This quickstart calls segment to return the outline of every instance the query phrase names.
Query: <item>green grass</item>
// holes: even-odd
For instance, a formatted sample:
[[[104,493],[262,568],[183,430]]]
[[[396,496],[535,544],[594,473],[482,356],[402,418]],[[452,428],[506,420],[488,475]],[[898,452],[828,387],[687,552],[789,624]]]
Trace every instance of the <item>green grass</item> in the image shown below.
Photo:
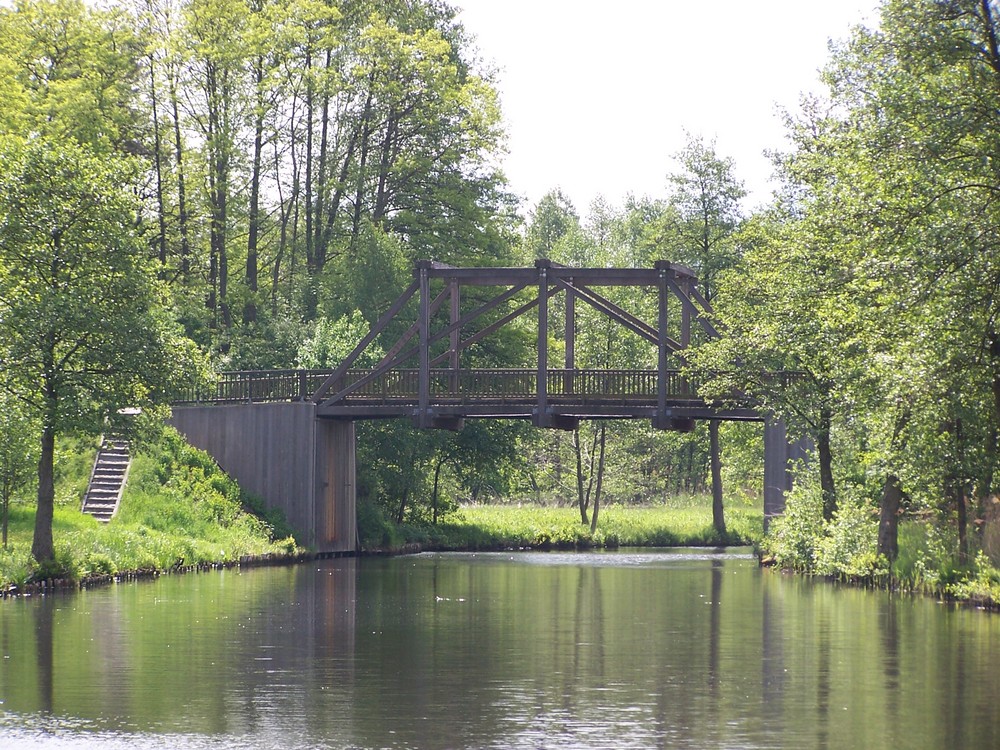
[[[176,433],[169,429],[157,443],[135,458],[117,517],[104,525],[78,510],[94,456],[93,446],[73,445],[60,454],[56,505],[53,528],[57,560],[39,567],[30,555],[34,521],[34,502],[15,503],[11,506],[8,548],[0,551],[0,588],[21,587],[33,580],[56,578],[78,581],[88,577],[138,571],[163,571],[178,567],[232,562],[250,556],[293,554],[300,551],[282,519],[261,513],[260,502],[243,494],[206,454],[185,444]]]
[[[669,504],[641,507],[611,505],[601,510],[597,530],[592,535],[589,526],[580,522],[579,511],[574,507],[544,507],[531,504],[517,505],[470,505],[461,507],[436,525],[402,526],[375,539],[367,539],[367,547],[399,548],[412,543],[431,549],[509,549],[524,548],[559,549],[630,546],[729,546],[750,545],[759,541],[762,535],[762,512],[742,506],[726,510],[727,534],[721,538],[712,525],[711,498],[695,497],[672,500]]]

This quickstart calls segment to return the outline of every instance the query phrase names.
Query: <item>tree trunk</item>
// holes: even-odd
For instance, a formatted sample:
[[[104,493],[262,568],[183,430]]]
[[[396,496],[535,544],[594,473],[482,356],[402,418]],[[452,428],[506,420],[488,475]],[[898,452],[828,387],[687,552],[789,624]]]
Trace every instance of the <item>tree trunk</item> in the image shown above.
[[[54,510],[54,460],[55,428],[50,424],[46,424],[43,428],[41,440],[41,450],[38,466],[38,479],[37,502],[32,549],[32,556],[40,563],[54,559],[54,546],[52,529]]]
[[[400,500],[400,502],[396,516],[396,524],[402,524],[407,503],[409,491],[408,487],[404,490]]]
[[[958,559],[959,565],[967,565],[969,561],[968,528],[968,516],[967,497],[960,483],[956,482],[953,488],[952,492],[957,512],[958,538]]]
[[[584,489],[583,462],[579,424],[573,429],[573,444],[576,461],[576,478],[578,505],[582,524],[587,524],[589,521],[587,510],[587,501]]]
[[[962,476],[965,463],[964,456],[964,443],[963,424],[961,418],[956,418],[952,425],[953,431],[952,436],[955,444],[956,470],[952,478],[950,494],[952,494],[957,514],[958,538],[958,559],[959,565],[966,565],[969,561],[968,528],[968,505],[966,483]]]
[[[254,123],[254,146],[250,184],[250,200],[248,220],[247,260],[245,276],[248,292],[242,316],[244,325],[257,321],[258,265],[258,242],[260,218],[259,202],[263,140],[264,114],[264,98],[262,90],[264,76],[263,59],[259,56],[255,62],[255,83],[257,92],[256,111]]]
[[[316,274],[313,241],[313,150],[315,106],[313,77],[311,73],[312,65],[312,48],[307,48],[304,61],[306,84],[305,102],[306,108],[306,138],[304,164],[305,235],[306,257],[307,264],[310,274]],[[315,300],[310,300],[307,304],[307,315],[311,316],[315,311]]]
[[[326,262],[326,248],[324,240],[324,223],[322,215],[326,200],[327,184],[329,137],[329,114],[330,104],[329,83],[327,79],[332,63],[332,51],[328,49],[325,58],[320,130],[320,142],[319,159],[316,172],[316,193],[313,228],[314,234],[313,243],[314,269],[317,274],[322,272]]]
[[[369,79],[369,89],[361,123],[361,149],[359,157],[354,202],[350,246],[351,252],[355,251],[360,232],[362,213],[364,202],[364,188],[372,128],[371,124],[374,81],[375,75],[374,70]]]
[[[880,506],[880,520],[877,553],[885,556],[890,563],[894,562],[898,556],[898,521],[904,496],[900,481],[897,475],[890,471],[885,478]],[[910,417],[910,409],[904,407],[896,419],[890,448],[894,456],[904,442],[903,431]]]
[[[160,266],[160,275],[162,276],[167,263],[167,255],[166,218],[163,181],[162,146],[159,117],[159,102],[157,94],[155,65],[154,54],[148,55],[150,82],[150,93],[154,138],[154,160],[158,222],[158,258]]]
[[[985,469],[979,493],[980,519],[984,516],[983,510],[989,498],[996,494],[994,487],[996,466],[1000,457],[1000,332],[991,327],[988,334],[990,359],[993,375],[991,386],[993,399],[992,410],[992,423],[990,427],[985,462]]]
[[[884,555],[891,564],[898,558],[898,519],[903,496],[899,478],[890,472],[885,478],[880,506],[880,521],[878,535],[878,546],[877,551],[879,555]]]
[[[591,533],[595,532],[597,527],[603,484],[603,477],[605,466],[606,430],[606,425],[602,424],[600,428],[599,453],[599,457],[597,465],[597,476],[593,499],[593,510],[591,518]]]
[[[389,205],[389,177],[392,165],[398,154],[398,150],[396,146],[396,136],[399,125],[398,115],[394,112],[388,116],[385,128],[385,136],[383,140],[379,162],[377,186],[372,216],[375,223],[380,222],[387,212]]]
[[[272,317],[277,315],[279,286],[282,265],[287,244],[288,224],[291,211],[290,202],[286,202],[282,192],[277,144],[274,144],[275,158],[276,187],[278,198],[279,222],[279,240],[271,272],[270,304]]]
[[[183,158],[183,143],[181,132],[178,98],[174,75],[172,71],[169,78],[169,94],[172,108],[174,137],[175,163],[177,172],[178,212],[178,226],[181,244],[180,253],[180,272],[182,279],[186,280],[190,272],[190,249],[188,237],[188,219]]]
[[[443,458],[437,462],[435,469],[432,496],[432,524],[436,525],[438,521],[438,497],[440,473],[445,461]]]
[[[821,409],[817,438],[817,450],[819,463],[821,488],[823,503],[823,515],[826,520],[832,520],[837,508],[837,501],[832,469],[832,453],[830,435],[832,420],[832,411],[828,408]]]
[[[8,542],[9,514],[10,501],[13,493],[14,488],[10,480],[12,472],[5,471],[4,474],[1,503],[2,501],[2,545],[3,549],[7,549]]]
[[[724,538],[727,532],[724,514],[722,478],[721,473],[721,462],[719,438],[719,420],[710,420],[709,424],[713,504],[713,525],[720,538]]]

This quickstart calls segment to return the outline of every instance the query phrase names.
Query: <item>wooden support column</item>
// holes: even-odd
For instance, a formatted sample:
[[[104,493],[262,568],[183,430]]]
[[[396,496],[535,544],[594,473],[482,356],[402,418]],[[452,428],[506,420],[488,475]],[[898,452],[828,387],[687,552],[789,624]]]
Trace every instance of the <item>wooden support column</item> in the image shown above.
[[[781,420],[772,417],[765,421],[764,430],[764,530],[767,531],[772,518],[783,514],[785,506],[785,495],[792,485],[792,478],[789,465],[789,448],[785,423]]]
[[[668,322],[668,285],[669,263],[665,261],[657,261],[655,265],[658,276],[657,282],[658,298],[658,316],[657,349],[658,353],[657,366],[657,413],[653,421],[656,428],[666,430],[669,426],[669,420],[666,413],[667,383],[666,375],[668,352],[667,342]]]
[[[452,393],[459,393],[459,377],[460,361],[459,352],[461,343],[460,339],[461,327],[456,327],[450,332],[449,351],[449,367],[451,371],[450,384]],[[455,326],[460,317],[460,286],[457,280],[453,278],[449,282],[450,304],[450,325]]]
[[[565,363],[564,390],[566,394],[574,393],[575,347],[575,309],[576,295],[572,290],[566,290],[565,351]],[[572,287],[573,282],[572,278],[567,279]]]
[[[548,280],[548,271],[550,264],[549,259],[540,259],[535,261],[535,265],[538,271],[538,318],[536,392],[537,396],[536,411],[533,421],[536,426],[545,427],[549,426],[547,383],[548,355],[547,349],[548,337],[548,299],[549,295]]]
[[[680,342],[682,347],[686,349],[690,345],[691,322],[691,306],[687,304],[681,304],[681,327]],[[686,277],[683,283],[681,289],[685,296],[690,300],[691,284],[691,280]]]
[[[419,291],[420,295],[418,325],[419,350],[418,393],[418,411],[415,421],[418,427],[424,428],[429,427],[431,422],[429,400],[430,402],[429,367],[430,358],[429,354],[430,320],[429,269],[432,261],[426,260],[421,260],[416,263],[419,280]]]

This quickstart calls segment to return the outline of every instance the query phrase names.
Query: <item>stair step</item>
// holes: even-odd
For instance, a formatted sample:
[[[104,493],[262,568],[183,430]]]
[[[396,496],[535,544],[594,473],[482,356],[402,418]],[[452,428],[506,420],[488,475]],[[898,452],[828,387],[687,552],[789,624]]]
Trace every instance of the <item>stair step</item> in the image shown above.
[[[109,522],[117,510],[131,461],[128,442],[113,438],[105,438],[96,456],[89,484],[85,493],[82,505],[83,512],[87,513],[102,522]]]

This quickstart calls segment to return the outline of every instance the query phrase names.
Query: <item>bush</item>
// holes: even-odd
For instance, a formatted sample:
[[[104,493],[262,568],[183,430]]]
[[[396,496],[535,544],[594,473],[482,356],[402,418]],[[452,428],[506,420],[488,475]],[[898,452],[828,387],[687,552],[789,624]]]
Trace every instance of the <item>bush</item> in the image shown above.
[[[820,487],[815,481],[802,480],[787,494],[784,514],[773,520],[764,542],[764,549],[778,566],[806,572],[814,572],[816,568],[820,542],[827,533],[822,513],[822,495]]]
[[[825,534],[818,542],[816,549],[816,573],[850,579],[870,579],[887,575],[889,571],[887,560],[877,554],[878,518],[877,511],[862,499],[844,499],[841,504],[832,522],[826,525]]]
[[[56,547],[53,559],[37,563],[31,572],[29,582],[37,582],[49,580],[59,580],[78,581],[81,577],[80,568],[69,547]]]

